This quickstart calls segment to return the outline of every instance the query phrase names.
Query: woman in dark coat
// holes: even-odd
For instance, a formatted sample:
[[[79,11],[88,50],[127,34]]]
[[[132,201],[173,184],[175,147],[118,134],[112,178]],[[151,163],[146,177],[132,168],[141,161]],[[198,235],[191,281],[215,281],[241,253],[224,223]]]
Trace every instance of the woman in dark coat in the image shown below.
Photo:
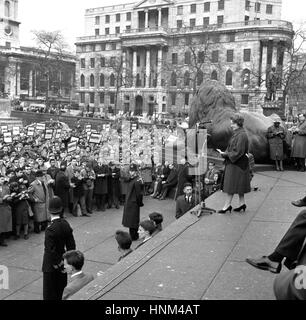
[[[105,163],[105,162],[99,160],[97,167],[96,165],[94,169],[96,176],[96,178],[94,186],[94,193],[96,201],[97,209],[103,211],[105,211],[106,194],[107,195],[109,190],[108,185],[108,178],[110,174],[109,169],[109,168]]]
[[[65,174],[67,167],[65,162],[61,162],[60,169],[56,175],[55,180],[55,187],[54,194],[59,197],[61,198],[64,207],[66,211],[68,211],[69,203],[69,197],[70,185],[68,176]]]
[[[230,140],[227,148],[225,152],[218,150],[223,158],[225,158],[225,165],[223,185],[222,189],[225,194],[226,192],[226,200],[223,209],[218,212],[223,214],[228,211],[232,212],[232,208],[231,204],[234,194],[238,194],[240,204],[238,208],[234,209],[235,212],[246,211],[246,206],[244,196],[245,193],[249,193],[251,191],[250,182],[249,161],[248,156],[249,143],[247,135],[243,127],[244,119],[239,113],[231,117],[231,127],[234,132]]]
[[[138,235],[138,230],[140,218],[140,209],[143,205],[143,185],[142,180],[138,176],[137,171],[137,167],[134,163],[130,167],[130,178],[125,202],[122,222],[123,226],[129,228],[129,232],[133,241],[137,240],[139,236]]]
[[[5,233],[11,232],[12,230],[12,215],[11,208],[9,204],[11,200],[10,191],[8,184],[5,182],[5,178],[2,176],[0,176],[0,246],[6,247],[7,245],[5,241]]]

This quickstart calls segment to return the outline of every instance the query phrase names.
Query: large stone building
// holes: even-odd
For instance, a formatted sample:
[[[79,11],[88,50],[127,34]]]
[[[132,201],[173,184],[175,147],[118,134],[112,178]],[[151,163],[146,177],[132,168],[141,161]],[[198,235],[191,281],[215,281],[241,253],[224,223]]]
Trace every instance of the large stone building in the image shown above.
[[[75,67],[76,59],[75,55],[65,53],[62,57],[61,68],[56,70],[47,77],[42,71],[43,58],[44,54],[37,48],[24,47],[20,46],[19,31],[20,22],[18,20],[18,0],[0,0],[0,93],[1,97],[10,100],[15,99],[28,100],[29,102],[42,101],[48,96],[49,101],[69,103],[75,98],[74,92],[75,86]],[[50,55],[50,61],[58,58],[58,55]],[[49,85],[49,89],[47,94],[47,85]]]
[[[95,107],[107,111],[114,111],[116,102],[116,110],[131,111],[135,114],[168,112],[172,113],[187,112],[190,107],[192,96],[205,78],[215,79],[225,84],[233,92],[238,106],[247,107],[263,101],[267,91],[266,78],[273,66],[281,74],[282,67],[286,62],[286,48],[290,47],[293,34],[292,23],[281,20],[281,0],[264,0],[260,1],[230,0],[211,1],[205,0],[147,0],[133,3],[88,9],[85,14],[85,36],[77,38],[77,90],[80,105]]]

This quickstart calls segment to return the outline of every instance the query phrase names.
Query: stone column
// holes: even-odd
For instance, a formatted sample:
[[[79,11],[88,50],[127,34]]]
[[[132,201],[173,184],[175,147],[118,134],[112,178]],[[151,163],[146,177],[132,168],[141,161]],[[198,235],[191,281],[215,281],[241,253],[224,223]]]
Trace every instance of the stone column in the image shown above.
[[[162,72],[161,68],[162,70],[162,48],[161,46],[158,50],[158,54],[157,69],[157,87],[161,87],[161,82]]]
[[[287,50],[290,50],[286,47],[285,46],[284,51],[283,63],[282,72],[282,77],[288,75],[289,67],[290,69],[291,56],[290,52]],[[284,81],[282,81],[282,90],[284,90],[284,85],[285,85]]]
[[[273,67],[277,68],[277,43],[273,42],[272,53],[272,59],[271,68]]]
[[[32,97],[33,95],[33,70],[30,70],[29,75],[29,97]]]
[[[145,87],[148,88],[149,88],[150,80],[150,73],[151,69],[150,58],[151,54],[150,56],[150,47],[147,47],[146,50],[146,83]]]
[[[161,8],[158,8],[158,27],[159,29],[162,25],[162,13]]]
[[[124,82],[125,85],[126,71],[126,66],[127,68],[126,60],[126,56],[127,54],[125,50],[123,51],[123,55],[122,60],[123,58],[122,65],[122,78]]]
[[[136,83],[137,71],[137,50],[135,47],[133,50],[133,76],[132,74],[133,78],[133,87],[136,87]]]
[[[266,80],[267,64],[267,60],[268,48],[266,44],[263,44],[262,56],[261,73],[261,80],[262,78],[261,85],[261,90],[266,90]]]
[[[145,29],[149,28],[149,17],[148,10],[146,10],[144,11],[145,15]]]

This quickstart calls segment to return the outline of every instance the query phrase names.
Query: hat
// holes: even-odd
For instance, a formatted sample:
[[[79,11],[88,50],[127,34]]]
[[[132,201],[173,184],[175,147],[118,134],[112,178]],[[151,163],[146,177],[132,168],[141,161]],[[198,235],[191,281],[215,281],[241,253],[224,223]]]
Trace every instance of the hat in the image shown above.
[[[131,243],[132,245],[132,240],[129,234],[130,233],[128,233],[124,231],[118,230],[117,232],[116,230],[115,238],[120,248],[125,249],[125,250],[130,249]]]
[[[50,214],[54,214],[54,215],[58,214],[58,215],[62,213],[63,208],[62,199],[56,196],[55,197],[51,199],[49,203],[49,207],[48,209]]]
[[[281,123],[280,117],[278,115],[274,114],[273,113],[270,117],[270,118],[273,122],[274,123]]]
[[[43,177],[44,175],[43,170],[39,170],[37,171],[35,176],[38,177]]]
[[[131,164],[129,168],[130,171],[135,171],[133,172],[138,171],[138,168],[136,164]]]

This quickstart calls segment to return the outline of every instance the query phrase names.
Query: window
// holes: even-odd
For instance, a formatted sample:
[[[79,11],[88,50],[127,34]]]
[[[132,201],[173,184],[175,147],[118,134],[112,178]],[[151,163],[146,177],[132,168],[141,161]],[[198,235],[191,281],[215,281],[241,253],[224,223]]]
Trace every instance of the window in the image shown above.
[[[131,30],[131,26],[129,25],[127,26],[126,27],[126,31],[130,31]]]
[[[5,1],[5,15],[6,17],[10,17],[11,13],[10,10],[11,12],[10,7],[10,2],[9,1]]]
[[[182,20],[177,20],[177,28],[182,28]]]
[[[116,43],[112,43],[111,46],[111,50],[116,50]]]
[[[267,4],[266,7],[266,14],[272,14],[273,12],[273,5],[269,4]]]
[[[110,59],[110,65],[112,66],[116,66],[116,57],[112,56]]]
[[[195,27],[196,25],[196,19],[190,19],[190,27]]]
[[[85,87],[85,77],[82,73],[80,80],[80,85],[81,87]]]
[[[89,51],[95,52],[96,47],[95,44],[91,45],[90,48],[91,50]]]
[[[94,93],[90,93],[90,103],[93,104],[95,103],[95,94]]]
[[[118,14],[116,14],[116,22],[120,22],[120,13]]]
[[[126,15],[126,21],[131,21],[131,12],[127,12]]]
[[[137,67],[140,67],[140,55],[137,55]]]
[[[81,93],[80,94],[80,103],[85,103],[85,93],[83,92]]]
[[[189,93],[186,93],[185,96],[185,105],[189,105]]]
[[[199,51],[198,54],[198,62],[200,63],[204,63],[205,54],[204,51]]]
[[[211,80],[218,80],[218,75],[216,70],[214,70],[211,75]]]
[[[249,23],[249,16],[245,16],[244,22],[245,20],[245,25],[248,25]]]
[[[177,15],[183,15],[183,6],[181,5],[182,6],[178,6],[177,9]]]
[[[115,102],[115,94],[116,93],[112,92],[110,94],[110,104],[114,104]]]
[[[110,34],[110,29],[109,28],[105,28],[105,34],[108,35]]]
[[[244,49],[244,59],[243,57],[244,62],[250,62],[251,54],[251,49]]]
[[[190,65],[191,63],[191,53],[192,52],[189,51],[185,52],[185,61],[184,59],[185,62],[183,63]]]
[[[212,42],[217,43],[221,42],[220,41],[220,35],[218,34],[216,34],[212,36],[211,37]]]
[[[187,70],[184,75],[184,84],[185,86],[189,86],[190,84],[190,74]]]
[[[172,64],[175,65],[178,63],[178,54],[176,53],[172,53]]]
[[[192,13],[196,13],[196,4],[191,4],[190,7],[190,12]]]
[[[232,86],[232,72],[231,70],[227,70],[226,75],[226,80],[225,84],[228,86]]]
[[[244,105],[248,105],[249,101],[249,95],[245,94],[241,95],[241,104]]]
[[[204,5],[204,12],[209,12],[210,10],[210,2],[205,2]]]
[[[224,20],[224,16],[223,15],[221,16],[217,16],[217,23],[219,26],[223,24]]]
[[[245,10],[248,11],[250,10],[250,0],[246,0],[245,3]]]
[[[105,96],[104,92],[101,92],[100,95],[100,104],[104,104],[105,102]]]
[[[95,83],[95,79],[93,74],[91,74],[90,77],[90,87],[94,87]]]
[[[113,87],[115,86],[115,78],[114,74],[111,74],[110,79],[110,86]]]
[[[96,16],[95,19],[95,24],[98,25],[100,24],[100,16]]]
[[[177,86],[177,76],[175,72],[172,72],[171,77],[171,86]]]
[[[104,87],[105,85],[105,78],[104,74],[100,74],[100,87]]]
[[[95,58],[91,58],[90,60],[90,64],[91,68],[95,68]]]
[[[208,17],[204,17],[203,20],[203,24],[204,26],[208,26],[210,22],[210,18]]]
[[[172,106],[176,105],[176,94],[177,93],[173,92],[171,94],[171,104]]]
[[[235,33],[230,33],[228,36],[229,43],[230,42],[234,42],[235,40]]]
[[[212,63],[217,63],[219,59],[219,51],[218,50],[214,50],[213,52],[212,50]]]
[[[234,52],[234,50],[232,49],[228,50],[227,51],[227,62],[233,62]]]
[[[179,44],[179,39],[177,38],[173,38],[173,46],[178,46]]]
[[[99,36],[100,32],[100,29],[95,29],[95,36]]]
[[[255,4],[255,12],[260,12],[261,3],[257,2]]]
[[[85,58],[81,58],[81,68],[85,68],[86,67],[85,62]]]
[[[224,0],[219,0],[218,3],[218,10],[224,10]]]
[[[115,33],[118,34],[120,34],[120,27],[116,27],[115,29]]]
[[[110,23],[110,17],[111,16],[107,15],[105,17],[105,23]]]
[[[204,73],[200,70],[197,75],[197,85],[200,86],[203,82],[204,77]]]
[[[105,57],[101,57],[100,60],[100,65],[101,67],[105,67]]]
[[[103,43],[101,45],[101,51],[105,51],[106,49],[106,45],[107,44]]]

